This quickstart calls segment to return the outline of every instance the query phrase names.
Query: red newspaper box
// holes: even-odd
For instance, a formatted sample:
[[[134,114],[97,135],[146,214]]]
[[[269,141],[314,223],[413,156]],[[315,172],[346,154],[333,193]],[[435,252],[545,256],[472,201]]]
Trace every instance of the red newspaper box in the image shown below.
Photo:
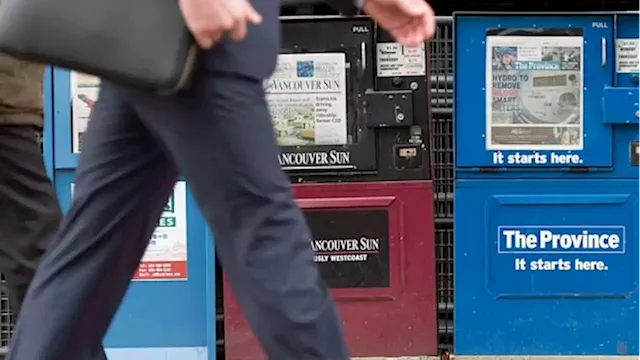
[[[429,180],[406,182],[380,182],[296,185],[295,189],[296,199],[307,217],[315,242],[311,245],[315,251],[316,260],[338,306],[352,357],[380,356],[396,357],[403,356],[433,355],[437,353],[437,308],[435,292],[435,264],[433,225],[432,184]],[[261,360],[266,359],[250,330],[228,285],[224,283],[226,360]]]
[[[280,163],[291,178],[296,198],[306,217],[313,236],[309,245],[315,251],[314,258],[335,300],[342,319],[351,355],[355,357],[391,357],[437,355],[437,307],[436,302],[434,224],[430,142],[428,57],[425,46],[401,47],[366,17],[348,18],[301,18],[283,19],[283,41],[277,69],[265,83],[265,90],[273,119],[276,138],[281,148]],[[243,316],[228,285],[224,283],[225,360],[259,360],[266,359]]]

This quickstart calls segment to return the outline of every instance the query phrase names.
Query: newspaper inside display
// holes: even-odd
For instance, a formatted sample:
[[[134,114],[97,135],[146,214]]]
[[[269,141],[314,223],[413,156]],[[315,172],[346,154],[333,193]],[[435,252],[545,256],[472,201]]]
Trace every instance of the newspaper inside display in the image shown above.
[[[342,145],[347,144],[346,69],[346,58],[344,53],[308,53],[304,54],[283,54],[279,55],[276,69],[271,77],[265,81],[265,92],[279,146],[323,145]]]
[[[533,36],[487,36],[486,41],[487,54],[486,65],[486,148],[492,150],[581,150],[583,146],[583,36],[544,36],[537,34]]]
[[[75,72],[71,72],[70,79],[71,90],[72,136],[72,152],[76,154],[80,153],[82,149],[82,140],[92,113],[94,105],[98,98],[99,93],[100,79],[94,76]]]

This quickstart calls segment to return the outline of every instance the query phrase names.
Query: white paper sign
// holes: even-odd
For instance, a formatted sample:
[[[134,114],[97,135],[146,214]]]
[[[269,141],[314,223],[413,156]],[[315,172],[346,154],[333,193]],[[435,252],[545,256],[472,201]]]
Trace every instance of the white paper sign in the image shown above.
[[[616,71],[619,73],[639,73],[639,63],[640,39],[616,39]]]
[[[182,281],[187,280],[187,226],[186,203],[186,185],[185,181],[179,181],[175,185],[151,238],[138,268],[133,278],[134,281]],[[75,184],[71,183],[71,197],[73,202]]]
[[[377,43],[377,55],[376,59],[377,65],[377,77],[418,76],[426,76],[426,67],[425,44],[413,47],[403,46],[397,43]]]

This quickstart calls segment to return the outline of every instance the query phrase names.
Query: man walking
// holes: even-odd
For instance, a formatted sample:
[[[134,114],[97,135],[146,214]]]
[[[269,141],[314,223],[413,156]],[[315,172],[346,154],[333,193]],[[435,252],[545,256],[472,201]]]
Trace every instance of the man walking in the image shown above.
[[[74,203],[63,221],[55,245],[45,257],[29,290],[8,360],[80,360],[86,345],[95,346],[100,343],[125,293],[171,190],[179,175],[186,179],[207,222],[216,235],[216,246],[220,260],[246,317],[269,358],[276,360],[346,360],[348,353],[334,304],[319,274],[308,242],[310,234],[301,211],[293,200],[288,179],[278,164],[278,151],[261,82],[274,70],[279,47],[279,0],[264,0],[178,0],[187,25],[204,51],[200,57],[197,71],[189,87],[173,97],[164,97],[125,87],[104,83],[84,140],[84,146],[76,173]],[[401,44],[416,45],[431,37],[436,29],[432,9],[423,0],[367,0],[358,4]],[[355,9],[349,0],[334,0],[338,9],[348,13]]]
[[[62,215],[53,186],[46,174],[40,146],[37,137],[37,132],[43,129],[43,67],[0,54],[0,208],[2,213],[0,217],[0,272],[4,275],[13,317],[17,319],[29,284],[34,276],[37,265],[57,231]],[[98,346],[98,359],[105,359],[102,349]]]

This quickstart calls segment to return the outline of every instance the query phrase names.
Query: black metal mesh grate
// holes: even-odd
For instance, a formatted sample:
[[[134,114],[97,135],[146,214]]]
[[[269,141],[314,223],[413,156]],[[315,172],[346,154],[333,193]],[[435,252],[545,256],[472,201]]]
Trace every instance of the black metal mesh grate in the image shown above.
[[[0,342],[0,347],[8,346],[13,328],[13,319],[10,308],[8,296],[6,289],[6,281],[3,275],[0,275]]]
[[[452,40],[453,30],[451,17],[438,17],[438,26],[435,39],[430,42],[430,63],[432,122],[431,124],[433,173],[434,177],[434,191],[436,262],[439,347],[443,350],[451,351],[453,347],[453,198],[454,163],[453,124],[453,45]]]
[[[217,258],[216,257],[215,272],[215,278],[216,284],[215,288],[216,306],[216,359],[225,360],[225,349],[224,316],[223,284],[222,269]]]
[[[432,154],[434,177],[436,219],[453,219],[453,213],[452,205],[453,187],[453,99],[452,28],[451,18],[439,16],[436,37],[430,44],[430,62],[432,125]]]

